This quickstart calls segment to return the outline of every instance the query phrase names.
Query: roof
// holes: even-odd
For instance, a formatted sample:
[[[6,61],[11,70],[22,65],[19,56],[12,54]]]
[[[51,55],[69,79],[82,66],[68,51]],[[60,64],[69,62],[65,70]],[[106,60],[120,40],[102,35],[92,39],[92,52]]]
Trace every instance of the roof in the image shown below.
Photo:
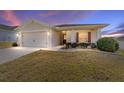
[[[50,28],[51,28],[53,27],[49,24],[47,24],[43,22],[41,22],[30,17],[30,18],[23,23],[21,24],[23,25],[21,25],[15,29],[18,30],[24,30],[26,28],[27,30],[27,27],[30,29],[34,26],[38,25],[37,26],[37,29]],[[32,26],[30,25],[34,25]],[[30,26],[32,27],[29,27]]]
[[[107,24],[65,24],[61,25],[55,25],[55,29],[58,30],[70,30],[73,29],[71,30],[76,29],[92,29],[99,28],[103,28],[109,25]]]
[[[63,24],[61,25],[54,25],[57,27],[64,27],[77,26],[92,26],[95,25],[93,26],[98,25],[109,25],[107,24]]]
[[[7,31],[12,31],[19,26],[9,26],[1,24],[0,25],[0,29]]]
[[[18,29],[22,29],[27,25],[34,23],[34,24],[38,24],[45,27],[52,28],[52,29],[60,31],[65,30],[76,30],[80,29],[78,30],[83,29],[92,29],[103,28],[109,25],[107,24],[67,24],[57,25],[53,25],[47,24],[42,22],[42,23],[30,17],[28,21],[24,23],[20,26],[15,29],[17,30]]]

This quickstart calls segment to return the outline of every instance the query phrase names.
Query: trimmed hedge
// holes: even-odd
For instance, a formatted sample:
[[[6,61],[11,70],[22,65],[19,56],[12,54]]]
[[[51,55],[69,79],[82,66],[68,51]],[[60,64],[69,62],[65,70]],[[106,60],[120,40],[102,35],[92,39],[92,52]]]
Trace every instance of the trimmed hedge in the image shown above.
[[[17,47],[18,45],[15,41],[12,45],[13,47]]]
[[[71,43],[66,43],[66,48],[68,48],[66,49],[71,48]]]
[[[78,46],[77,43],[72,43],[71,46],[72,48],[76,48]]]
[[[113,38],[109,37],[105,37],[100,39],[97,41],[97,48],[100,50],[110,52],[116,52],[119,48],[119,43],[117,42],[118,41]]]

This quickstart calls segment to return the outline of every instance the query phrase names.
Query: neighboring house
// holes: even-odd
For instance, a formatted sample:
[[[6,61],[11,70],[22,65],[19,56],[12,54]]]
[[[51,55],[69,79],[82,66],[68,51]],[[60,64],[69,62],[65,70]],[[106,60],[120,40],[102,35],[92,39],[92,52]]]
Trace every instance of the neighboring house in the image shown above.
[[[17,40],[16,33],[17,33],[14,29],[18,26],[9,26],[1,24],[0,25],[0,42],[7,42],[5,41],[12,42],[16,42]]]
[[[50,26],[52,25],[45,24],[41,22],[35,21],[37,20],[30,19],[30,20],[23,24],[15,30],[17,30],[19,31],[18,36],[18,43],[20,46],[29,47],[36,47],[49,48],[60,45],[63,45],[64,42],[76,43],[85,42],[90,42],[95,43],[101,36],[101,29],[107,26],[107,24],[72,24],[58,25]]]
[[[117,37],[117,41],[118,39],[120,49],[124,49],[124,36],[119,36],[121,37]]]

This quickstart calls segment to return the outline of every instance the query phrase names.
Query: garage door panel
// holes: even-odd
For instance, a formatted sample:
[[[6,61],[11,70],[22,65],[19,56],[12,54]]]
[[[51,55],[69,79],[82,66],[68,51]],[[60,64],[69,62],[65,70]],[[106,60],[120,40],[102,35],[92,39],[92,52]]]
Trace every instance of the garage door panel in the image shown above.
[[[22,45],[26,47],[47,47],[47,36],[46,32],[36,32],[30,33],[32,32],[28,33],[23,33],[22,42],[24,43]]]

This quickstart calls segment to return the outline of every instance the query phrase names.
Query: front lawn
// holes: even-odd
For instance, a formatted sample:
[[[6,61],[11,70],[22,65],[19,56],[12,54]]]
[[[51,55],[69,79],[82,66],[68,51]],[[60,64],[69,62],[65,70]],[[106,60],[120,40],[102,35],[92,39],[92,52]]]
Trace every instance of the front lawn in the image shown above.
[[[12,47],[12,42],[0,42],[0,48],[8,48]]]
[[[43,51],[38,51],[33,53],[22,57],[11,62],[0,65],[0,81],[89,81],[124,81],[124,56],[123,56],[116,54],[102,52],[90,51],[70,52],[63,52]]]
[[[120,49],[117,53],[120,55],[124,56],[124,50],[122,49]]]

